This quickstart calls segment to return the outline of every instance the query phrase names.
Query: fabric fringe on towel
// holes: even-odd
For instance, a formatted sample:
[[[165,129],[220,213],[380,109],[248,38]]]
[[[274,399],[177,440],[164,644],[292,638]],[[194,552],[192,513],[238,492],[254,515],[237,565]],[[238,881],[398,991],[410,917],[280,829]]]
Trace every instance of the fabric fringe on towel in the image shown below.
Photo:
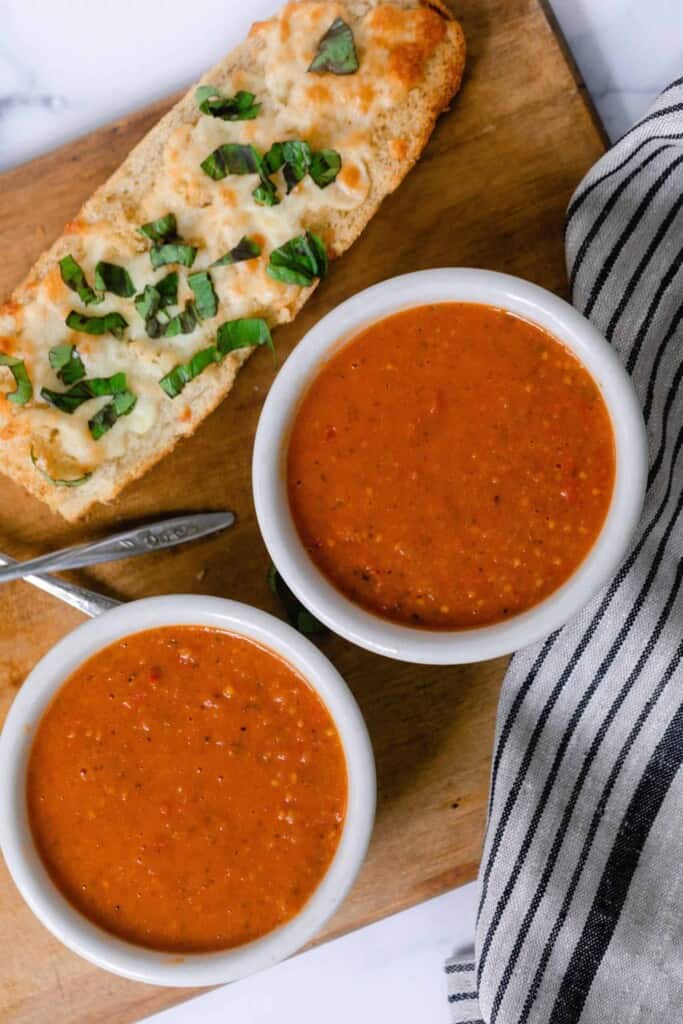
[[[505,680],[498,712],[486,839],[479,879],[481,893],[474,963],[451,961],[447,968],[452,1019],[459,1024],[656,1024],[683,1021],[683,779],[679,770],[683,757],[683,201],[683,82],[681,78],[663,93],[651,111],[598,162],[578,188],[567,211],[566,252],[573,304],[611,341],[633,378],[647,424],[650,455],[647,500],[636,540],[615,579],[576,619],[541,643],[515,654]]]

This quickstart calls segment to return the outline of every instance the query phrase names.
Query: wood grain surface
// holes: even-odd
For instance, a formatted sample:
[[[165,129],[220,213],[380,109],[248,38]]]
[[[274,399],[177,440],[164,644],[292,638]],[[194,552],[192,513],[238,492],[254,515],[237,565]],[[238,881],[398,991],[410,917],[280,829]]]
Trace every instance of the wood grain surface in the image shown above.
[[[564,293],[563,212],[574,187],[603,150],[602,136],[538,0],[453,0],[468,39],[469,59],[464,85],[452,111],[443,116],[421,161],[314,295],[295,323],[276,332],[281,360],[323,313],[356,291],[398,273],[444,265],[480,266],[513,273]],[[321,936],[322,940],[367,923],[475,877],[483,832],[496,703],[505,660],[470,667],[424,668],[381,660],[328,634],[319,644],[347,679],[368,722],[377,760],[379,791],[377,823],[367,862],[349,899]],[[176,550],[72,574],[71,579],[123,599],[173,592],[225,595],[277,612],[266,585],[267,556],[256,526],[251,497],[249,468],[256,421],[274,372],[268,353],[258,352],[247,365],[229,399],[177,450],[109,507],[102,507],[86,525],[70,526],[0,476],[0,550],[22,558],[161,513],[231,507],[240,521],[227,535]],[[2,864],[0,870],[0,1018],[3,1022],[126,1023],[187,997],[190,991],[153,988],[119,979],[87,964],[56,943],[24,906]],[[0,177],[0,298],[4,298],[93,188],[102,182],[173,100],[166,100]],[[0,714],[4,714],[30,668],[54,642],[78,624],[81,616],[20,581],[0,588]]]

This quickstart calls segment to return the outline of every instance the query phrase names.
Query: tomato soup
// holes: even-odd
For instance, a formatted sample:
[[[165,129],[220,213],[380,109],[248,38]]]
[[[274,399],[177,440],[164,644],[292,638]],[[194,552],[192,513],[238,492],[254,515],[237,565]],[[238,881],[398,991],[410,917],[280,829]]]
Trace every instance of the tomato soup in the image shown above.
[[[396,622],[431,629],[469,628],[500,622],[535,605],[565,582],[585,558],[603,525],[612,495],[615,472],[614,438],[609,414],[596,383],[572,352],[538,326],[497,308],[467,303],[443,303],[405,310],[373,324],[340,348],[323,367],[300,403],[290,435],[286,467],[289,502],[295,525],[314,563],[341,592],[368,610]]]
[[[322,878],[337,848],[346,811],[347,779],[342,745],[327,709],[307,682],[277,655],[242,637],[197,626],[176,626],[139,633],[116,642],[80,666],[58,692],[37,727],[28,766],[27,795],[30,825],[40,854],[55,884],[80,912],[107,931],[138,945],[179,953],[221,950],[256,939],[290,919],[305,903]]]

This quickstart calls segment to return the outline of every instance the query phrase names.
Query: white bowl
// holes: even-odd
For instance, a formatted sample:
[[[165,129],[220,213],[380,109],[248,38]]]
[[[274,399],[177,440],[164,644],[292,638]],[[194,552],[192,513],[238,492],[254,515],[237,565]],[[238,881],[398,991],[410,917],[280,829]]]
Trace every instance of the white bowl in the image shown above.
[[[71,950],[99,966],[131,979],[167,986],[207,986],[231,981],[279,962],[312,939],[345,898],[365,857],[374,818],[376,788],[373,755],[365,724],[352,694],[338,672],[313,644],[280,620],[243,604],[218,598],[180,595],[151,598],[124,604],[78,627],[61,641],[37,664],[17,694],[0,737],[0,845],[10,872],[23,897],[42,923]],[[261,938],[234,949],[204,954],[169,954],[135,946],[100,929],[75,910],[53,884],[35,848],[28,820],[25,792],[27,764],[34,730],[48,703],[65,679],[86,659],[120,637],[161,625],[196,624],[210,626],[248,637],[279,654],[302,675],[321,697],[337,727],[345,755],[348,777],[348,807],[339,845],[327,872],[305,906],[290,921]]]
[[[647,445],[644,424],[633,386],[616,353],[596,329],[570,305],[542,288],[512,276],[476,269],[447,268],[417,272],[385,281],[348,299],[317,323],[301,341],[278,374],[261,413],[255,441],[252,474],[256,513],[264,541],[278,570],[299,600],[329,628],[361,647],[400,660],[438,665],[481,661],[514,651],[540,639],[572,618],[614,573],[626,552],[642,508],[647,474]],[[416,305],[454,301],[480,303],[502,308],[540,325],[574,352],[596,381],[611,416],[616,448],[616,476],[612,500],[602,530],[589,554],[566,583],[539,604],[505,622],[467,630],[429,631],[384,620],[351,602],[322,575],[305,550],[292,519],[287,496],[285,463],[289,432],[302,395],[332,353],[371,322]]]

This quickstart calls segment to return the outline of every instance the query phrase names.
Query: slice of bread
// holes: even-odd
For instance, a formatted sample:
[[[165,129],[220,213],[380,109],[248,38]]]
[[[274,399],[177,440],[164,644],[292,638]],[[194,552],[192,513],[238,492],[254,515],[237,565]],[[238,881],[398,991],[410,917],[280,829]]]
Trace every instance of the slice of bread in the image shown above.
[[[332,259],[351,246],[386,195],[393,191],[420,155],[437,119],[459,87],[465,60],[463,31],[440,0],[300,0],[286,5],[273,19],[253,25],[248,38],[201,80],[229,96],[246,90],[261,106],[254,118],[230,121],[199,111],[194,87],[137,146],[110,179],[99,188],[0,310],[0,353],[22,360],[33,386],[33,398],[21,405],[7,398],[15,388],[11,367],[0,366],[0,469],[71,521],[83,516],[94,503],[111,500],[201,422],[229,392],[237,371],[253,349],[239,348],[205,369],[171,399],[158,384],[162,376],[214,343],[219,325],[240,318],[261,318],[271,327],[292,319],[315,287],[276,281],[266,271],[271,251],[308,230],[321,237]],[[82,297],[64,283],[59,261],[69,254],[77,261],[91,287],[99,260],[126,267],[138,294],[173,270],[179,273],[178,311],[193,297],[186,276],[209,268],[218,301],[217,314],[199,321],[188,333],[151,339],[132,298],[106,292],[100,304],[83,305]],[[263,155],[275,141],[306,140],[314,153],[332,148],[342,157],[337,179],[322,187],[308,174],[287,193],[282,168],[272,174],[281,202],[267,207],[253,200],[258,174],[230,174],[216,181],[199,166],[222,143],[250,144]],[[74,344],[89,380],[124,373],[137,404],[95,440],[88,422],[111,398],[88,399],[70,414],[44,400],[40,390],[67,391],[49,357],[51,348]],[[192,270],[174,264],[152,269],[149,242],[138,227],[172,212],[180,238],[198,249]],[[353,74],[308,70],[323,37],[336,18],[350,25],[359,66]],[[64,323],[71,310],[90,318],[118,312],[127,323],[122,338],[73,331]],[[262,249],[258,257],[227,266],[211,267],[245,235]]]

